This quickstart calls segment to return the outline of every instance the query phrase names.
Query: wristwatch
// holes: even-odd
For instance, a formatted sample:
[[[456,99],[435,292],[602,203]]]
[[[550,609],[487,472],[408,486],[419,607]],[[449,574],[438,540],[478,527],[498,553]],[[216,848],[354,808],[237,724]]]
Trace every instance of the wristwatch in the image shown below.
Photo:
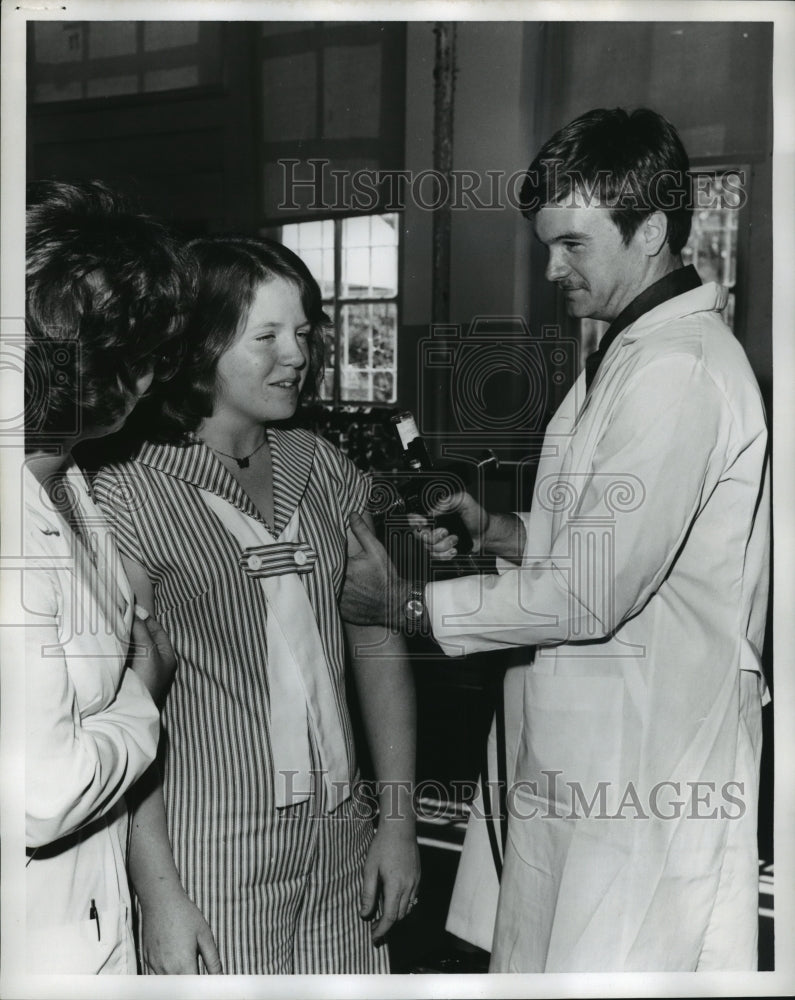
[[[404,613],[407,619],[411,622],[419,622],[423,617],[426,610],[424,599],[424,588],[421,584],[414,583],[411,587],[409,597],[404,606]]]

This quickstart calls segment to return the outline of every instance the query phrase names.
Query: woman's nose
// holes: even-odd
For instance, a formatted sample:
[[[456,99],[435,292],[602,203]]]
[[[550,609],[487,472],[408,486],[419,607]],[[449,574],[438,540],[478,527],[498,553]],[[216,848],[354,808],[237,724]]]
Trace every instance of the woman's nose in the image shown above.
[[[308,346],[306,338],[300,338],[294,335],[290,335],[285,339],[282,350],[280,360],[283,365],[299,369],[303,368],[307,364]]]

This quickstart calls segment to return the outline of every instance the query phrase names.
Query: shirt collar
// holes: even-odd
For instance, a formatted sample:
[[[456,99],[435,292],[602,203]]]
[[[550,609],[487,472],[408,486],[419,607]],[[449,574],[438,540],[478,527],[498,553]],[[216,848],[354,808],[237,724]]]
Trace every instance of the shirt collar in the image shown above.
[[[237,481],[209,447],[192,433],[180,443],[144,443],[134,458],[142,464],[218,495],[250,516],[262,521],[262,516]],[[300,503],[306,489],[313,466],[315,443],[314,435],[302,428],[279,428],[270,427],[267,431],[273,470],[274,525],[270,526],[278,536]]]
[[[668,300],[700,287],[702,282],[692,264],[684,267],[673,270],[645,289],[628,304],[613,321],[601,339],[598,349],[588,356],[585,366],[586,376],[586,391],[591,384],[602,361],[611,345],[620,333],[645,314]]]

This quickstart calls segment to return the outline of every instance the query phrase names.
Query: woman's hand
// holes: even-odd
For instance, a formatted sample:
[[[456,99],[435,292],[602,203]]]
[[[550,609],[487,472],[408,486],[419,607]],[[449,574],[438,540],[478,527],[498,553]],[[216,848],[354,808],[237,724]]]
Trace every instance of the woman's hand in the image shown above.
[[[200,911],[179,885],[170,890],[159,891],[156,899],[142,903],[142,951],[143,961],[148,971],[155,974],[199,974],[199,956],[209,974],[219,974],[223,972],[219,955],[211,929]]]
[[[381,915],[373,928],[373,940],[378,943],[398,920],[402,920],[410,911],[416,901],[420,877],[420,860],[413,821],[397,819],[391,820],[382,819],[371,844],[365,864],[360,914],[363,919],[372,919],[380,902]]]
[[[431,514],[458,513],[470,533],[473,543],[472,554],[478,554],[485,549],[485,536],[490,524],[490,515],[477,502],[472,496],[465,492],[459,491],[440,501],[434,508]],[[430,519],[411,513],[408,518],[416,536],[422,541],[426,549],[433,558],[443,560],[453,559],[457,554],[458,537],[442,527],[434,528]]]
[[[131,634],[131,650],[129,666],[144,683],[158,706],[162,707],[176,671],[177,660],[170,639],[158,621],[144,609],[137,604]]]

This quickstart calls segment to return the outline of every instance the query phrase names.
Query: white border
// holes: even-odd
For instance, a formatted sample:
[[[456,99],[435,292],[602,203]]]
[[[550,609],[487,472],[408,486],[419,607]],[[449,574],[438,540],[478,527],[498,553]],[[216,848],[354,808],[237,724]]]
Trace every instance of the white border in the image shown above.
[[[776,770],[775,787],[775,923],[778,942],[775,973],[463,976],[143,978],[31,977],[8,971],[22,947],[23,884],[16,861],[23,848],[21,809],[22,770],[17,749],[22,745],[16,665],[23,663],[17,630],[6,629],[3,644],[3,696],[0,705],[0,788],[2,792],[2,964],[0,974],[0,995],[11,1000],[52,997],[345,997],[718,996],[795,995],[795,781],[795,671],[786,669],[795,654],[795,615],[791,608],[795,542],[795,482],[793,458],[795,339],[791,328],[795,307],[795,5],[791,2],[682,0],[605,2],[534,0],[405,0],[401,2],[354,0],[228,0],[73,0],[14,3],[3,0],[0,57],[2,61],[2,188],[0,204],[0,259],[2,263],[1,336],[18,335],[24,309],[25,27],[27,19],[80,20],[387,20],[770,21],[774,22],[774,268],[773,272],[775,613],[774,626]],[[19,523],[18,481],[21,450],[5,448],[0,440],[0,500],[5,554],[14,550],[13,526]],[[3,413],[12,412],[22,393],[3,375]],[[11,621],[7,589],[0,588],[0,621]]]

